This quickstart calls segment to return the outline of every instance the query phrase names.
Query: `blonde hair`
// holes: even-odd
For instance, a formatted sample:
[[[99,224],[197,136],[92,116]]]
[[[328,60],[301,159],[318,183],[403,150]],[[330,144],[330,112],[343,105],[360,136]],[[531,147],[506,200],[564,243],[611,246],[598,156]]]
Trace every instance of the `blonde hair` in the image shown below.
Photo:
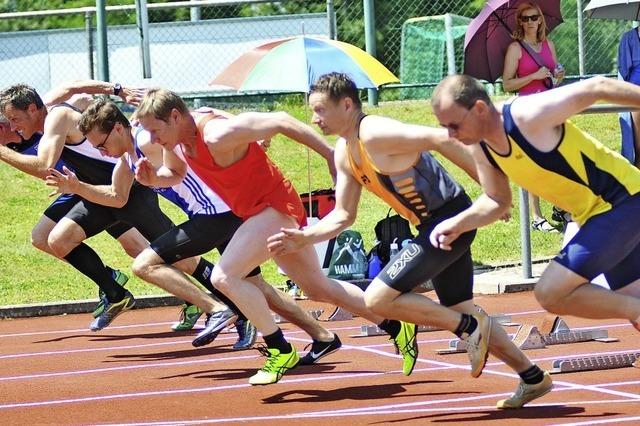
[[[184,115],[189,115],[189,109],[181,98],[175,93],[169,90],[160,88],[156,88],[154,89],[149,89],[144,96],[134,114],[135,118],[139,119],[144,117],[151,116],[158,120],[167,121],[173,109],[177,110]]]
[[[512,34],[512,38],[516,40],[523,40],[524,36],[524,32],[522,24],[520,20],[523,13],[527,10],[531,9],[536,10],[539,17],[538,19],[539,23],[536,36],[537,42],[543,42],[546,38],[547,28],[545,18],[540,8],[537,4],[524,2],[520,4],[517,10],[516,15],[516,26]]]

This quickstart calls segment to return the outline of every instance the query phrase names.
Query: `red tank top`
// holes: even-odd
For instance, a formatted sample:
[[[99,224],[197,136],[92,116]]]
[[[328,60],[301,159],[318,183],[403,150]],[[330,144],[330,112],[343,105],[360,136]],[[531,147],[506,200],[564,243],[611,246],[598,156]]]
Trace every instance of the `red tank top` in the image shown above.
[[[245,220],[259,213],[267,207],[271,207],[289,216],[293,217],[301,227],[306,223],[306,214],[300,198],[289,180],[285,179],[280,170],[271,161],[257,142],[250,143],[245,156],[236,162],[226,167],[222,167],[216,164],[203,139],[201,129],[205,123],[200,123],[197,133],[196,150],[196,157],[189,157],[181,146],[184,156],[188,164],[200,178],[216,192],[229,206],[235,214]]]

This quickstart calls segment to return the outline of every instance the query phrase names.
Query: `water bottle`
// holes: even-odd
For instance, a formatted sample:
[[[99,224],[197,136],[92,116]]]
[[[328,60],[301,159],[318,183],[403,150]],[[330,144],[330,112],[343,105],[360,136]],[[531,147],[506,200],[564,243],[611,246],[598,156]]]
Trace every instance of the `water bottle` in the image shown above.
[[[368,278],[371,279],[375,278],[380,272],[382,269],[382,262],[375,251],[371,254],[371,256],[368,265]]]
[[[398,254],[399,250],[397,242],[397,238],[396,237],[390,245],[390,259],[392,259]]]
[[[558,80],[557,76],[558,74],[559,73],[564,70],[564,69],[563,65],[558,63],[556,67],[554,69],[552,73],[551,79],[554,87],[558,84]]]

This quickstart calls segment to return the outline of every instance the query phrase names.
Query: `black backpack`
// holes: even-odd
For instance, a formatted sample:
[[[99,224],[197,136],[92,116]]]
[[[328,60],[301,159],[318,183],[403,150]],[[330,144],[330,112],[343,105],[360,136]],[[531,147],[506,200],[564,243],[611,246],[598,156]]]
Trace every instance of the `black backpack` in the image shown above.
[[[396,241],[399,249],[404,240],[413,238],[409,222],[401,216],[397,215],[390,216],[391,208],[385,218],[378,222],[375,227],[375,232],[377,241],[375,246],[371,249],[370,254],[375,252],[379,258],[383,267],[390,261],[390,246],[392,242]]]

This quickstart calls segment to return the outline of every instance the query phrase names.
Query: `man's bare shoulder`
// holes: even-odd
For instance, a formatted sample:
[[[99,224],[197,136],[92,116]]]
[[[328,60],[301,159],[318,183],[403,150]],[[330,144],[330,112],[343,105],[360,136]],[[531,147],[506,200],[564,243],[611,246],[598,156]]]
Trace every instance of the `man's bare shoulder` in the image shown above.
[[[50,125],[58,126],[62,126],[72,124],[74,125],[78,123],[81,113],[63,104],[59,104],[52,107],[50,107],[45,119],[45,126]]]
[[[391,134],[400,129],[405,124],[397,120],[387,117],[376,115],[367,115],[361,120],[359,128],[359,134],[360,138],[363,142],[374,141],[380,138],[386,137],[389,134]]]

